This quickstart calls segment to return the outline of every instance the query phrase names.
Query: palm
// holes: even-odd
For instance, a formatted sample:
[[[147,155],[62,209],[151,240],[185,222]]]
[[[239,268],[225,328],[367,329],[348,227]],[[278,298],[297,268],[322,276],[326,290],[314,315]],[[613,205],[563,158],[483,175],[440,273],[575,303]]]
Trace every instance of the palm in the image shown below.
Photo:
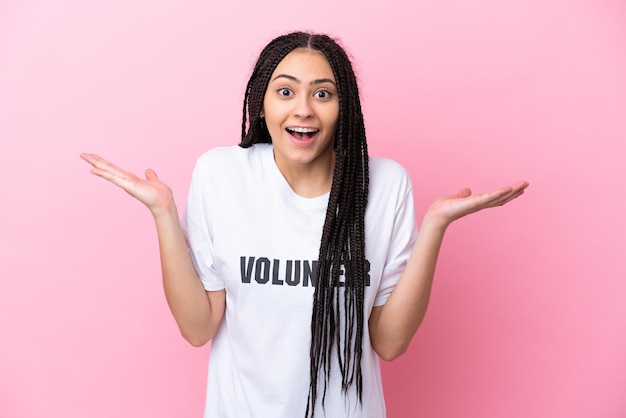
[[[455,195],[439,197],[431,204],[428,211],[428,215],[432,218],[445,225],[449,225],[453,221],[470,214],[491,207],[501,206],[520,196],[528,185],[528,182],[519,182],[511,186],[498,189],[488,193],[472,195],[470,189],[462,189]]]
[[[79,156],[93,166],[91,173],[107,180],[121,188],[141,202],[153,212],[166,208],[172,204],[172,194],[171,190],[166,184],[159,180],[156,174],[153,170],[149,169],[145,172],[146,178],[143,179],[130,172],[124,170],[94,154],[83,153]]]

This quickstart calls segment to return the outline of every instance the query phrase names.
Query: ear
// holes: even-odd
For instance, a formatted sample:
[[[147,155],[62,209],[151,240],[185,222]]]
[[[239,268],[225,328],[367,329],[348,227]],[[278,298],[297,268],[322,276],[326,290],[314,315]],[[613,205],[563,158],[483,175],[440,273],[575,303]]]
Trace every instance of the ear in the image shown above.
[[[259,115],[261,118],[264,118],[264,112],[262,109]]]

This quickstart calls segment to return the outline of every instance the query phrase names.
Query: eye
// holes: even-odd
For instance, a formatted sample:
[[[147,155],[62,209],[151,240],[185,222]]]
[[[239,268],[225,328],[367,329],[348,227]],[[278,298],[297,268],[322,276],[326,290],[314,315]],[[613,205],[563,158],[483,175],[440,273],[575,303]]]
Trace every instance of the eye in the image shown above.
[[[314,97],[316,97],[320,99],[328,99],[331,97],[331,93],[327,90],[319,90],[315,92]]]
[[[289,88],[283,87],[277,90],[278,94],[278,95],[282,97],[288,97],[292,95],[293,95],[293,93]]]

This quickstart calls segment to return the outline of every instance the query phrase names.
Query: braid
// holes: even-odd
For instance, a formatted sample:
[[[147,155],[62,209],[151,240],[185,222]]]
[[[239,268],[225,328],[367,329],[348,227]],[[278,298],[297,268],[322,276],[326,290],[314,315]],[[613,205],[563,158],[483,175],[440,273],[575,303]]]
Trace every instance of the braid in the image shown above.
[[[365,210],[367,205],[369,182],[368,154],[365,131],[356,78],[349,58],[338,43],[326,35],[316,35],[297,32],[276,38],[267,45],[261,53],[246,88],[242,117],[241,147],[249,147],[256,143],[271,143],[271,138],[261,115],[265,92],[274,69],[287,54],[297,48],[307,48],[321,52],[327,58],[336,80],[339,102],[339,114],[334,147],[336,156],[332,183],[319,251],[311,320],[310,371],[310,386],[305,414],[306,418],[313,418],[319,395],[318,390],[322,389],[321,401],[323,406],[330,377],[333,358],[336,354],[342,378],[342,390],[345,394],[353,384],[361,404],[363,384],[361,366],[362,348],[365,323],[364,312],[364,299],[368,268],[365,256]],[[345,281],[340,283],[343,268]]]
[[[271,76],[276,67],[288,53],[297,48],[302,41],[309,35],[302,33],[300,34],[291,34],[297,38],[301,38],[299,42],[294,42],[295,39],[289,35],[282,36],[275,39],[268,44],[261,53],[249,80],[246,89],[243,107],[242,129],[241,136],[242,140],[240,146],[246,148],[251,146],[256,143],[271,143],[271,138],[268,131],[261,114],[265,92]]]

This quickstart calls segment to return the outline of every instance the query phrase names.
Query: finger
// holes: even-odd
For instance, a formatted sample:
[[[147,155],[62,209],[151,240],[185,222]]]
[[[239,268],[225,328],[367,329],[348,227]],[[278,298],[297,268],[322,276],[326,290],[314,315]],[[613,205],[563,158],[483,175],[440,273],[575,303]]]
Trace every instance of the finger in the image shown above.
[[[93,167],[90,172],[95,175],[111,182],[119,186],[123,187],[123,184],[128,181],[128,176],[114,171],[99,169],[101,168]]]
[[[156,173],[153,169],[146,169],[145,171],[145,175],[146,179],[151,181],[154,180],[158,180],[158,177]]]
[[[92,165],[94,165],[96,164],[96,160],[98,156],[94,154],[84,153],[82,153],[78,156],[82,159]]]
[[[131,174],[110,162],[99,156],[95,154],[90,154],[84,153],[80,155],[83,159],[91,164],[96,170],[91,173],[104,177],[102,173],[107,172],[116,177],[125,178],[129,177]],[[108,178],[108,176],[104,178]]]
[[[81,153],[80,156],[82,159],[95,166],[99,165],[101,166],[106,164],[111,165],[111,163],[110,163],[101,157],[96,154],[85,153]]]
[[[477,198],[479,198],[485,202],[493,202],[502,200],[503,201],[508,200],[512,196],[528,187],[529,183],[525,181],[520,181],[510,186],[506,186],[488,193],[480,195],[476,195]]]
[[[488,208],[499,206],[507,202],[518,192],[514,191],[509,187],[504,187],[506,188],[499,189],[492,192],[473,196],[472,201],[473,212]]]
[[[89,154],[85,153],[81,154],[81,158],[90,163],[93,167],[90,172],[95,175],[104,179],[126,190],[134,183],[138,180],[137,176],[120,168],[99,156],[95,154]]]
[[[503,195],[500,199],[501,200],[505,202],[505,203],[514,199],[518,197],[522,194],[523,194],[525,190],[529,185],[529,183],[525,181],[521,181],[517,183],[516,183],[512,186],[511,187],[511,192]]]
[[[516,183],[512,186],[511,187],[514,191],[518,191],[526,189],[529,185],[530,184],[526,181],[521,181]]]
[[[475,196],[476,201],[482,203],[480,204],[488,205],[493,202],[497,201],[501,199],[505,199],[508,196],[514,193],[513,189],[510,187],[504,187],[493,191]]]
[[[461,198],[465,198],[471,196],[472,192],[471,193],[471,189],[467,188],[462,188],[464,189],[460,189],[455,196],[456,197]]]
[[[515,199],[516,199],[522,195],[523,195],[525,191],[523,189],[519,191],[518,191],[511,196],[507,198],[505,202],[503,204],[507,203]]]
[[[524,189],[514,191],[508,194],[504,195],[499,198],[492,201],[489,205],[490,207],[501,206],[517,198],[523,194],[524,194]]]
[[[81,156],[79,157],[90,163],[95,164],[99,162],[103,162],[105,163],[112,164],[106,160],[98,155],[97,154],[87,153],[82,153],[78,155]]]

